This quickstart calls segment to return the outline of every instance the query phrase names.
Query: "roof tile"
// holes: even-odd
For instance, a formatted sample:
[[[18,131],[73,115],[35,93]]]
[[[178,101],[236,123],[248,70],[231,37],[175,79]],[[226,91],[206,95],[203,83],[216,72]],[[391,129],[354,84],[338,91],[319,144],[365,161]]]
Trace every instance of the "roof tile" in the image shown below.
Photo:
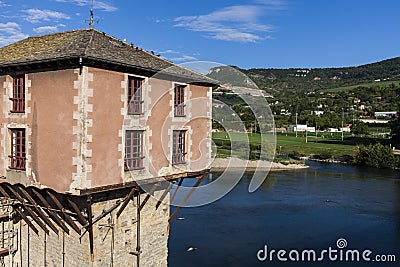
[[[193,81],[216,84],[216,81],[197,73],[176,65],[169,61],[104,33],[94,29],[83,29],[31,37],[9,45],[0,49],[0,67],[11,66],[15,66],[21,64],[27,64],[36,63],[81,57],[93,60],[109,62],[113,64],[143,69],[155,72],[163,71],[167,74],[176,75],[187,78]]]

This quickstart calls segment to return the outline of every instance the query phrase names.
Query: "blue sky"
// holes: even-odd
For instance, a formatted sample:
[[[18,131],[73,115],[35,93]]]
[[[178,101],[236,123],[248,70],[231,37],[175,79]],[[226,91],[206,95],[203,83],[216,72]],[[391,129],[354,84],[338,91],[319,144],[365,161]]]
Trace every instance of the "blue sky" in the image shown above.
[[[100,0],[95,2],[94,10],[96,22],[95,28],[148,50],[152,50],[166,58],[178,63],[189,61],[210,61],[247,68],[258,67],[272,68],[323,67],[354,66],[400,56],[400,0],[257,0],[245,1],[239,0],[223,1],[167,0],[143,1],[121,0]],[[0,0],[0,46],[34,35],[77,29],[87,28],[91,0]]]

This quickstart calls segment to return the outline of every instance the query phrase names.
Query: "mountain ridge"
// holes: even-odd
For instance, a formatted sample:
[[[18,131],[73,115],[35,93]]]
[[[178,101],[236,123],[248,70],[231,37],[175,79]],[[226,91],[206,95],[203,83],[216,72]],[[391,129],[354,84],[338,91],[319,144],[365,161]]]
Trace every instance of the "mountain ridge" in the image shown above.
[[[312,92],[317,92],[321,90],[334,88],[338,87],[356,85],[368,82],[385,81],[395,81],[400,80],[400,56],[358,66],[347,67],[317,68],[290,68],[286,69],[280,68],[259,68],[243,69],[234,67],[245,74],[256,83],[258,87],[268,93],[278,97],[289,97],[299,93]]]

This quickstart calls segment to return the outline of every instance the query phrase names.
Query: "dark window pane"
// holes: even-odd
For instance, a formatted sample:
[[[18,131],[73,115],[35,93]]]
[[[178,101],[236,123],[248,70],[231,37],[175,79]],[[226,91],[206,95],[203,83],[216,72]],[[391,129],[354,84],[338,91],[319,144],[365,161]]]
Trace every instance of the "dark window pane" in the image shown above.
[[[173,131],[173,147],[172,164],[182,164],[186,163],[185,157],[186,153],[186,143],[185,139],[186,135],[186,131],[180,130],[178,131]]]
[[[143,112],[143,93],[142,91],[143,79],[130,77],[129,79],[128,98],[128,114],[132,114],[133,115],[138,114],[142,114]]]
[[[129,130],[127,132],[126,130],[125,152],[125,171],[141,169],[143,168],[143,158],[144,160],[143,151],[143,131]]]
[[[25,81],[24,76],[18,76],[13,78],[13,88],[12,97],[9,99],[12,101],[12,105],[11,112],[20,113],[26,112],[25,111]]]
[[[10,160],[10,164],[9,169],[25,170],[26,159],[25,142],[25,129],[12,129],[11,132],[11,155],[9,156]]]
[[[176,85],[174,89],[174,116],[178,117],[182,117],[185,116],[185,112],[184,107],[185,109],[184,100],[184,92],[185,86],[180,85]]]

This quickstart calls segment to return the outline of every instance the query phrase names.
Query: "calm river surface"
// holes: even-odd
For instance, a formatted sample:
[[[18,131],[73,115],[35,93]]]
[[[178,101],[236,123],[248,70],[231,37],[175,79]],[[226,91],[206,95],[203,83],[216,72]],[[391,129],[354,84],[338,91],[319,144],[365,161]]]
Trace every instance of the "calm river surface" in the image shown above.
[[[261,188],[251,194],[246,191],[252,174],[246,174],[238,185],[228,195],[216,202],[202,207],[181,209],[177,217],[186,218],[182,220],[175,219],[171,222],[169,242],[169,267],[214,266],[345,266],[400,266],[400,172],[358,168],[344,165],[307,162],[311,166],[308,170],[271,172]],[[288,253],[292,250],[315,249],[319,255],[323,249],[338,249],[336,242],[340,237],[347,240],[347,249],[358,249],[361,253],[367,249],[372,250],[371,260],[378,254],[396,254],[396,263],[327,261],[316,263],[302,262],[279,262],[275,254],[272,262],[268,260],[262,262],[257,259],[257,252],[267,245],[269,250],[285,249]],[[191,246],[198,249],[190,253],[185,251]],[[219,173],[212,173],[213,180]]]

